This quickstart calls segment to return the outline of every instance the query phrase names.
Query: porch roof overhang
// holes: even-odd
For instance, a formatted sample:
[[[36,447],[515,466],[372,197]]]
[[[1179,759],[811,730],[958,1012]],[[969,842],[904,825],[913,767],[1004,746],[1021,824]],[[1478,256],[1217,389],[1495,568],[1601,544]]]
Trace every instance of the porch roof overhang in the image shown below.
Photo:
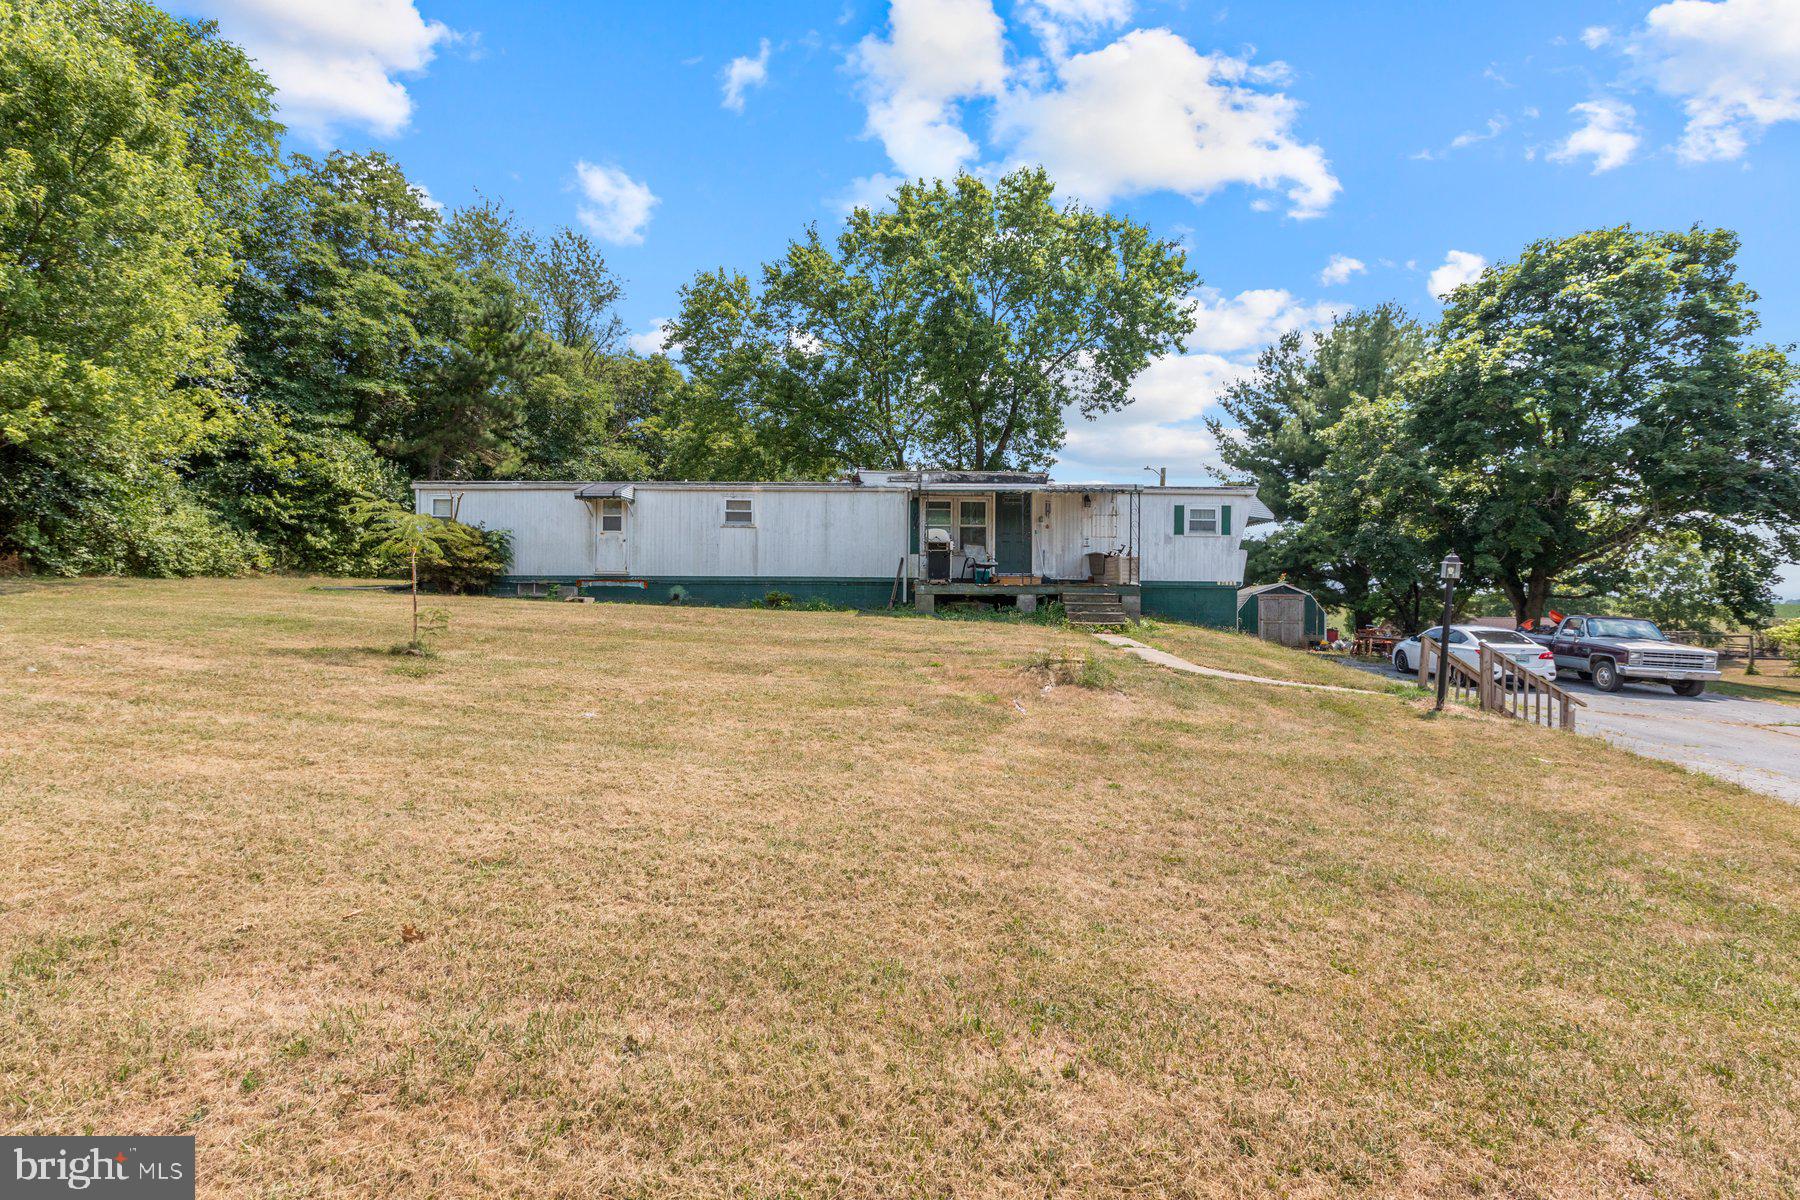
[[[1147,489],[1135,484],[1074,484],[1047,482],[939,482],[927,480],[909,485],[911,490],[937,494],[1038,493],[1139,493]]]

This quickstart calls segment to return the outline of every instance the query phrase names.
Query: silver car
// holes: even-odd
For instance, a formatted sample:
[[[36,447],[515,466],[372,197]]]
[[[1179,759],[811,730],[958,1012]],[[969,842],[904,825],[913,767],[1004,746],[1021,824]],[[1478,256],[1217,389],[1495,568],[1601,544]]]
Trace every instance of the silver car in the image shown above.
[[[1549,681],[1554,681],[1557,675],[1554,657],[1547,648],[1517,631],[1478,625],[1451,625],[1449,637],[1449,653],[1473,672],[1479,667],[1480,648],[1483,644],[1515,663],[1519,669]],[[1398,644],[1393,651],[1393,665],[1400,674],[1415,674],[1422,659],[1421,637],[1428,635],[1436,639],[1439,635],[1439,627],[1433,627],[1420,635],[1415,635]]]

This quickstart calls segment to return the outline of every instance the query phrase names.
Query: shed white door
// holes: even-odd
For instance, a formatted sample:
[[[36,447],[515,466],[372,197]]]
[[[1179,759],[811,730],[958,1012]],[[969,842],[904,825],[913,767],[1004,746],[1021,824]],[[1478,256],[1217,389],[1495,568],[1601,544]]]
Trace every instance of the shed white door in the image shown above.
[[[1261,637],[1291,647],[1300,647],[1304,641],[1304,598],[1298,595],[1265,594],[1258,598],[1258,629]]]
[[[602,576],[622,576],[629,573],[628,539],[629,535],[629,506],[620,498],[606,498],[598,502],[599,508],[596,537],[595,574]]]

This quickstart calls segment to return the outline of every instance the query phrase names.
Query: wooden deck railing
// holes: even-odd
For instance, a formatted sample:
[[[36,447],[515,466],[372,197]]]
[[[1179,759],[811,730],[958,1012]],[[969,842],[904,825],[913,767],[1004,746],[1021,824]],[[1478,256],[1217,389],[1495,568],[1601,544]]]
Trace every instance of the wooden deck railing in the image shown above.
[[[1437,640],[1427,635],[1422,635],[1418,682],[1420,687],[1428,687],[1433,670],[1433,660],[1441,656],[1448,665],[1448,679],[1447,694],[1449,699],[1461,703],[1473,703],[1485,708],[1479,679],[1473,669],[1452,655],[1439,656]]]
[[[1586,707],[1585,702],[1554,683],[1524,669],[1513,660],[1483,643],[1479,649],[1479,666],[1472,668],[1451,654],[1438,655],[1436,639],[1422,636],[1418,684],[1426,687],[1433,658],[1441,657],[1447,665],[1449,696],[1459,702],[1476,704],[1482,710],[1552,728],[1573,731],[1575,707]]]

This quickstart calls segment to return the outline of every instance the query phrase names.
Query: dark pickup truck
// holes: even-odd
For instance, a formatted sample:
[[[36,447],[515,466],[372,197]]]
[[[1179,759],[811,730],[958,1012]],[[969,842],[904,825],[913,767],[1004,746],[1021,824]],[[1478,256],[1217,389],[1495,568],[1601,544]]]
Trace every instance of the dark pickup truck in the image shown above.
[[[1553,632],[1531,632],[1527,635],[1551,649],[1558,672],[1572,672],[1592,681],[1601,691],[1616,692],[1627,681],[1668,683],[1677,695],[1692,697],[1704,693],[1706,682],[1720,678],[1716,652],[1668,641],[1653,622],[1641,619],[1587,615],[1566,617]]]

